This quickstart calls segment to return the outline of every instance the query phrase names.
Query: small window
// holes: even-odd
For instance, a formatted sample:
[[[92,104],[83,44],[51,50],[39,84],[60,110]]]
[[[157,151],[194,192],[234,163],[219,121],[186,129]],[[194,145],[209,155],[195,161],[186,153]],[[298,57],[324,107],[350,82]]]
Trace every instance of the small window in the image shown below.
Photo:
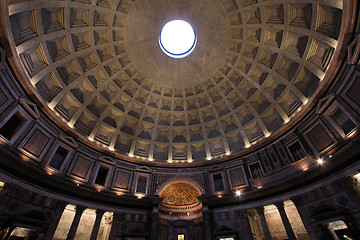
[[[286,155],[284,149],[281,147],[278,148],[280,154],[282,158],[286,158]]]
[[[345,136],[349,134],[351,132],[356,128],[356,124],[340,109],[337,109],[331,116],[332,118],[338,126],[343,132]]]
[[[219,172],[218,174],[214,174],[213,176],[214,188],[215,192],[222,191],[224,190],[224,186],[222,176]]]
[[[250,165],[249,166],[253,179],[255,179],[263,176],[263,173],[259,162],[255,162],[257,163],[254,163]]]
[[[9,141],[11,141],[11,140],[16,134],[26,121],[19,113],[15,113],[0,129],[0,133],[3,137]]]
[[[95,182],[95,184],[101,185],[104,186],[106,181],[109,170],[108,168],[101,166],[99,167],[101,168],[99,168]]]
[[[55,169],[60,170],[61,166],[65,159],[68,153],[68,150],[60,146],[59,146],[51,160],[49,164],[49,166]]]
[[[146,186],[147,180],[147,176],[141,175],[139,175],[137,185],[136,192],[139,193],[146,193]]]
[[[295,143],[288,147],[295,161],[297,161],[307,156],[306,155],[306,154],[303,148],[299,142],[297,140]]]

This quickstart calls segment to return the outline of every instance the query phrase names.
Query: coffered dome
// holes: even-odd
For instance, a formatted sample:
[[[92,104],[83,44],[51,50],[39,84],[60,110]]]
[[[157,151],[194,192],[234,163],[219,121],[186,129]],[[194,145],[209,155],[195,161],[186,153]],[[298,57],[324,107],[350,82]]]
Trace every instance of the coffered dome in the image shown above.
[[[342,18],[342,1],[324,1],[204,0],[190,1],[154,0],[150,1],[106,0],[23,1],[9,0],[9,13],[12,35],[11,44],[17,60],[16,67],[23,75],[22,84],[43,106],[45,113],[76,138],[119,157],[159,163],[200,163],[244,152],[260,143],[277,136],[293,125],[313,106],[312,101],[332,82],[332,73],[337,66],[341,44]],[[194,51],[187,57],[180,59],[173,59],[164,54],[158,44],[158,36],[165,23],[175,19],[187,20],[195,30],[198,38]]]

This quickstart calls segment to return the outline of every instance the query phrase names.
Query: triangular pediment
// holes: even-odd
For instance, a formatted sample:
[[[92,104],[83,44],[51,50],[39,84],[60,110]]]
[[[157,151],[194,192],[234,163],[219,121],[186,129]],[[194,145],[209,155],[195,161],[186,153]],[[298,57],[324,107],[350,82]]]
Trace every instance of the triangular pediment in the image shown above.
[[[319,100],[316,110],[316,112],[317,114],[321,114],[333,101],[335,98],[336,97],[332,94],[330,95],[329,95]]]
[[[348,64],[359,64],[360,59],[360,34],[358,34],[358,35],[348,47]]]
[[[33,118],[38,119],[40,115],[39,116],[39,112],[37,106],[33,103],[25,99],[21,98],[20,100],[19,98],[19,103]]]
[[[141,172],[151,172],[153,171],[149,168],[145,166],[141,166],[141,167],[136,168],[136,171]]]
[[[112,158],[108,156],[103,156],[105,157],[99,157],[99,161],[100,161],[113,165],[117,162]]]
[[[73,148],[79,147],[78,146],[78,145],[76,141],[71,137],[62,135],[61,136],[60,134],[59,139],[62,141]]]

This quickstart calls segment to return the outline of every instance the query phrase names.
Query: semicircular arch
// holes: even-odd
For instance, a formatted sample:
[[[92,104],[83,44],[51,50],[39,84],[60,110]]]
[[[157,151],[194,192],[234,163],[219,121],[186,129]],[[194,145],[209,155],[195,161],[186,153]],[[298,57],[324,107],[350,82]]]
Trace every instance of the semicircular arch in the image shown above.
[[[172,178],[164,182],[158,189],[158,194],[160,197],[165,189],[173,184],[180,183],[188,184],[195,188],[199,193],[199,195],[201,195],[205,193],[204,188],[194,180],[190,178],[183,177],[181,178]]]

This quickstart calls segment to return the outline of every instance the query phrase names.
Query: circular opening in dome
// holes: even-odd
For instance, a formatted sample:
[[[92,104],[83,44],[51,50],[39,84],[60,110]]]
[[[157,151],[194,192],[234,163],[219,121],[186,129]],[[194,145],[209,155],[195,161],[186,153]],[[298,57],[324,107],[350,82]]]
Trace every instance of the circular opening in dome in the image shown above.
[[[159,43],[160,47],[164,53],[170,57],[175,58],[183,58],[189,55],[194,49],[197,41],[197,37],[195,31],[191,25],[187,22],[182,20],[172,20],[164,25],[159,35]]]

